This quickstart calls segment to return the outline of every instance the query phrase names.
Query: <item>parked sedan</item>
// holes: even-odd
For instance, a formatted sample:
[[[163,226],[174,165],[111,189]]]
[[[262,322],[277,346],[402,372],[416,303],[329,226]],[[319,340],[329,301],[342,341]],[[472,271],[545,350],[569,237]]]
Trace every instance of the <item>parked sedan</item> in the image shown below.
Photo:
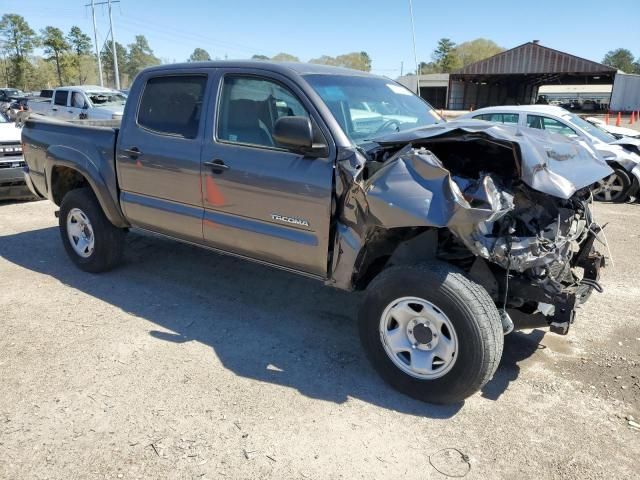
[[[593,147],[609,164],[615,172],[608,177],[601,180],[594,185],[593,194],[595,199],[601,201],[622,202],[626,201],[637,192],[640,185],[640,155],[634,150],[638,148],[637,140],[627,138],[619,139],[576,115],[560,107],[548,105],[529,105],[525,106],[505,106],[481,108],[457,118],[464,119],[475,119],[523,127],[540,129],[589,142]]]

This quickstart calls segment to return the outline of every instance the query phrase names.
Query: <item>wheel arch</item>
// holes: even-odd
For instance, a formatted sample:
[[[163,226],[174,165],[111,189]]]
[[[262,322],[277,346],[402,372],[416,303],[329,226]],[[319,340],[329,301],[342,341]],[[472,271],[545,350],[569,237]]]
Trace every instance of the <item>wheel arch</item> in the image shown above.
[[[45,174],[49,199],[55,204],[59,206],[67,192],[79,188],[90,188],[96,197],[104,213],[111,223],[120,228],[124,228],[129,226],[117,202],[109,190],[107,183],[95,163],[80,151],[65,146],[52,146],[47,150]]]
[[[403,227],[390,229],[377,229],[370,235],[359,253],[353,269],[352,286],[353,290],[364,290],[375,277],[387,267],[399,265],[409,265],[435,259],[438,243],[438,228],[432,227]]]

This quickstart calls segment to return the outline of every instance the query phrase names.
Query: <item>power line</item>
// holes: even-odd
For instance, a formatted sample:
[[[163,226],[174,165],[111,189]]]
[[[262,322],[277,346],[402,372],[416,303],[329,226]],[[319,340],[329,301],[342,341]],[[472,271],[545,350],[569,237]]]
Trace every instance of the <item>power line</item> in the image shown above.
[[[120,20],[134,28],[142,28],[147,31],[154,32],[154,36],[160,36],[171,39],[180,38],[191,41],[204,42],[217,46],[222,49],[240,52],[263,53],[273,55],[279,52],[268,50],[262,48],[233,42],[225,41],[210,37],[205,35],[187,31],[184,29],[178,29],[162,24],[156,22],[152,25],[138,20],[132,17],[125,16]]]

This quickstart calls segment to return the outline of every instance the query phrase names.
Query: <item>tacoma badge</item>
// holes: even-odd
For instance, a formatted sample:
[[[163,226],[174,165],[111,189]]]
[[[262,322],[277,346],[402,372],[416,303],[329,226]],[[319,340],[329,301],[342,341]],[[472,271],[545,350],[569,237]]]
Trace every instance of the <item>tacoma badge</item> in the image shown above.
[[[292,224],[304,226],[308,227],[309,225],[308,221],[300,218],[292,217],[285,216],[277,214],[272,214],[271,216],[273,220],[281,221],[284,222]]]

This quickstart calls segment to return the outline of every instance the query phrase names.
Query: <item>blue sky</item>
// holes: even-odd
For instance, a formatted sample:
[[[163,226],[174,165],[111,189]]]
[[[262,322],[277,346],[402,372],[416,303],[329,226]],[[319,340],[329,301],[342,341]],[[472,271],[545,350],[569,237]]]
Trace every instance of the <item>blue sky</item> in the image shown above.
[[[204,47],[213,57],[248,58],[254,53],[272,55],[285,50],[305,60],[325,54],[331,55],[364,50],[373,58],[373,72],[393,77],[399,76],[402,61],[405,71],[414,69],[408,0],[328,0],[316,1],[294,0],[183,0],[122,0],[113,10],[117,41],[124,44],[130,43],[136,34],[144,33],[156,55],[166,62],[185,60],[196,47]],[[637,58],[640,54],[640,0],[617,0],[613,2],[596,2],[568,0],[521,2],[517,0],[459,0],[455,1],[413,0],[419,61],[428,61],[438,39],[446,36],[458,43],[480,37],[490,38],[507,49],[538,38],[541,44],[600,62],[606,51],[620,47],[629,48]],[[35,30],[52,24],[66,31],[75,23],[93,37],[90,10],[84,6],[89,0],[0,0],[0,13],[10,12],[23,15]],[[103,42],[108,30],[107,8],[99,8],[97,16],[99,36]]]

